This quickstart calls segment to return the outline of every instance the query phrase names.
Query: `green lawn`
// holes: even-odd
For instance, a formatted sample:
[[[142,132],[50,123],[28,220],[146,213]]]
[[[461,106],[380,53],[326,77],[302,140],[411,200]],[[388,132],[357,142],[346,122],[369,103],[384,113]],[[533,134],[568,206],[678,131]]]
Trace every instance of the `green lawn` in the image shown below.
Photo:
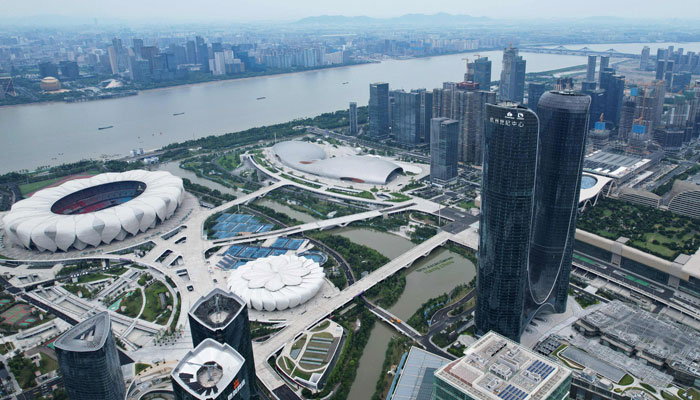
[[[633,383],[634,382],[634,378],[631,375],[627,374],[623,376],[623,378],[617,383],[622,386],[627,386]]]
[[[143,303],[143,297],[140,290],[136,289],[138,290],[133,291],[131,295],[124,297],[124,299],[121,303],[118,312],[129,317],[133,318],[137,317]],[[122,311],[122,307],[126,307],[124,311]]]
[[[23,196],[33,192],[46,187],[64,178],[61,177],[57,178],[53,178],[19,185],[19,188]]]
[[[85,283],[92,282],[104,279],[110,278],[112,277],[99,272],[93,272],[95,273],[90,273],[85,275],[81,275],[78,279],[78,283]]]
[[[152,322],[157,320],[162,321],[163,324],[167,322],[170,312],[167,308],[168,305],[172,305],[172,296],[169,296],[169,292],[166,286],[160,281],[156,281],[145,289],[146,297],[146,305],[140,318],[150,322]],[[159,297],[159,293],[165,293],[167,297],[165,307],[161,307]],[[164,314],[159,317],[162,312]]]
[[[135,375],[137,375],[144,370],[150,367],[151,367],[151,365],[146,363],[135,363]]]

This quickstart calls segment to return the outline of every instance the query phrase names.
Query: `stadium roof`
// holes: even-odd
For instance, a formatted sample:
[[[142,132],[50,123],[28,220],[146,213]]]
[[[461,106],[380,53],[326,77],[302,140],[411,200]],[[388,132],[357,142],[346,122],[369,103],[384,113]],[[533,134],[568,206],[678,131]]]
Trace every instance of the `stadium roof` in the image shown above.
[[[579,203],[582,203],[592,199],[598,195],[608,183],[610,183],[613,179],[609,177],[592,174],[584,172],[582,176],[582,179],[580,192]]]
[[[81,322],[70,329],[61,336],[54,342],[54,346],[58,349],[70,352],[90,352],[95,351],[103,347],[109,334],[111,333],[111,323],[109,313],[104,311],[89,318]]]
[[[391,180],[394,175],[403,172],[402,166],[378,157],[368,156],[358,156],[354,155],[329,158],[323,149],[315,144],[301,141],[287,141],[275,144],[272,149],[275,154],[281,162],[290,167],[301,171],[324,177],[361,183],[384,184]]]

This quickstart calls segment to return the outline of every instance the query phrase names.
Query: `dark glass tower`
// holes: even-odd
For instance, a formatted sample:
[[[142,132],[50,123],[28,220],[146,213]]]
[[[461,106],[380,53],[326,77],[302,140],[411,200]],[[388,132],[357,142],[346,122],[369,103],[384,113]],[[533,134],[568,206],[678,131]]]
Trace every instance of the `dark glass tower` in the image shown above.
[[[120,365],[119,357],[111,329],[111,322],[108,312],[102,312],[80,323],[69,330],[54,342],[55,349],[67,395],[70,400],[123,400],[125,396],[125,384]]]
[[[540,122],[539,149],[531,245],[529,257],[528,290],[525,321],[529,321],[539,310],[548,310],[560,313],[565,311],[572,258],[578,202],[579,198],[590,102],[589,96],[569,91],[558,92],[551,91],[544,94],[540,100],[537,113]]]
[[[538,119],[535,113],[525,107],[509,102],[487,105],[484,135],[482,199],[477,290],[476,328],[481,335],[493,330],[518,342],[523,327],[528,263],[537,163],[538,141]]]
[[[448,119],[444,118],[433,118],[431,121],[431,138],[430,143],[431,171],[431,181],[438,185],[444,185],[456,181],[458,174],[457,166],[458,160],[459,122],[455,120]]]
[[[537,83],[531,82],[528,86],[528,107],[535,112],[537,112],[537,106],[541,97],[545,91],[545,83]]]
[[[499,90],[498,94],[501,101],[511,101],[523,103],[525,85],[526,63],[522,56],[519,56],[517,48],[510,47],[505,49],[503,55],[501,77],[499,85]]]
[[[349,112],[350,130],[350,134],[353,135],[357,135],[358,133],[358,126],[357,103],[355,102],[350,102],[349,105]]]
[[[245,367],[247,381],[251,388],[251,392],[255,393],[256,382],[255,367],[247,308],[245,302],[232,293],[216,288],[200,299],[193,305],[188,314],[193,344],[195,348],[208,337],[220,343],[229,345],[245,359]]]
[[[389,123],[390,119],[389,110],[389,83],[375,83],[370,85],[370,95],[368,111],[369,115],[369,135],[371,139],[379,139],[388,137],[389,133]]]
[[[393,120],[392,133],[397,143],[402,146],[413,147],[420,143],[421,139],[420,134],[421,112],[421,97],[420,93],[414,92],[406,92],[402,90],[392,91],[394,101],[393,108]]]

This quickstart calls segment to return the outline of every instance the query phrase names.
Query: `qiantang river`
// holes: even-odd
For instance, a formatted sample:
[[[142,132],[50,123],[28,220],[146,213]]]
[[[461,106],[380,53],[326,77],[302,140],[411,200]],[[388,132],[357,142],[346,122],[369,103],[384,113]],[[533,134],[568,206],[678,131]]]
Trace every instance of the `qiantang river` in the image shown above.
[[[126,156],[134,148],[155,149],[171,143],[214,134],[222,134],[347,108],[349,102],[354,101],[361,105],[367,104],[369,95],[368,85],[373,82],[389,82],[392,89],[439,88],[444,81],[462,81],[465,70],[464,57],[473,58],[475,54],[456,54],[452,55],[404,60],[388,60],[380,63],[334,68],[296,73],[207,83],[143,91],[136,96],[79,103],[47,103],[0,107],[0,173],[76,161],[85,158],[99,158],[103,156]],[[586,57],[523,53],[529,73],[585,64]],[[657,47],[665,47],[669,44],[571,45],[574,50],[586,46],[597,50],[605,50],[612,47],[622,51],[640,51],[644,45],[649,45],[654,55]],[[486,51],[479,54],[493,60],[492,79],[499,80],[501,69],[502,51]],[[674,44],[689,51],[700,47],[698,43]],[[97,130],[111,125],[111,129]]]

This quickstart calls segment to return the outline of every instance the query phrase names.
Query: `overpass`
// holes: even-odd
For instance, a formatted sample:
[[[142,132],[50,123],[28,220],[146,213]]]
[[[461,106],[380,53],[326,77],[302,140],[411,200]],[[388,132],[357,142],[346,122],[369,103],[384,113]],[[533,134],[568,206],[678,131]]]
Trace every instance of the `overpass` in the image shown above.
[[[374,286],[404,268],[411,266],[415,260],[427,255],[434,249],[446,243],[453,235],[449,232],[441,231],[433,237],[418,245],[346,288],[337,295],[329,299],[318,307],[309,311],[290,322],[288,326],[265,342],[261,343],[254,343],[256,370],[259,379],[271,392],[286,384],[267,362],[268,358],[281,349],[288,342],[292,341],[299,333],[310,327],[338,309],[342,307]]]
[[[617,58],[640,59],[642,54],[626,53],[620,52],[612,48],[604,51],[598,51],[590,49],[586,47],[577,50],[575,49],[569,49],[562,46],[559,46],[554,48],[534,47],[523,47],[519,48],[519,52],[530,53],[566,55],[586,56],[590,55],[601,56],[609,56],[612,58]],[[650,60],[656,58],[651,56],[650,56]]]

